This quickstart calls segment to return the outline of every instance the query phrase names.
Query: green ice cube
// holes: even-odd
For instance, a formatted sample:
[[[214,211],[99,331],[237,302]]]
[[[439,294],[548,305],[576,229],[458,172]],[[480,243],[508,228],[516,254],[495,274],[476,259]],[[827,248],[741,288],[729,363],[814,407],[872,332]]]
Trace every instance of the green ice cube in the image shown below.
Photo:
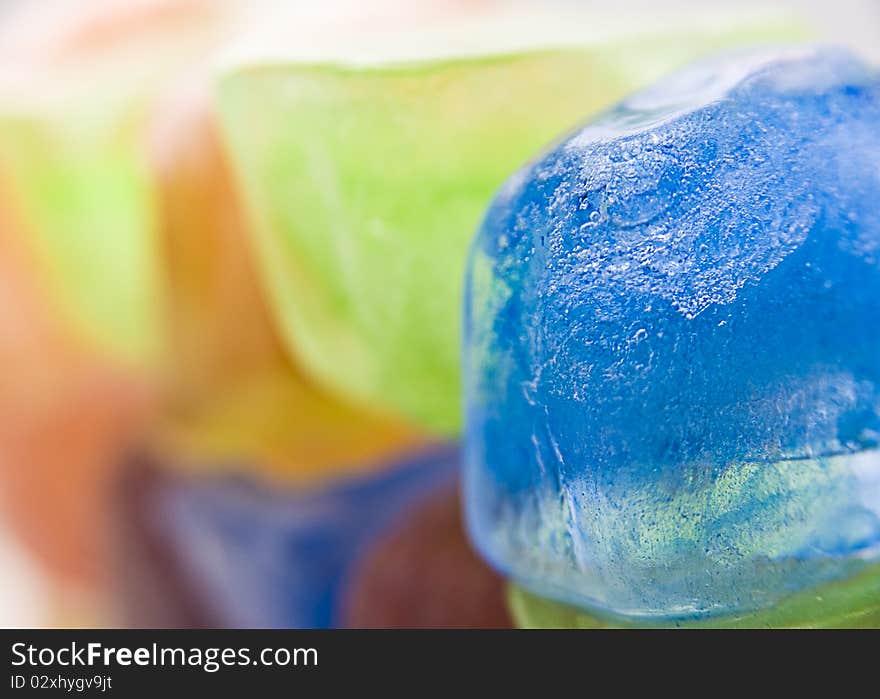
[[[52,299],[75,332],[111,355],[134,363],[153,355],[156,332],[156,264],[152,230],[154,213],[151,204],[151,189],[145,163],[136,157],[131,131],[133,127],[123,119],[90,125],[60,118],[26,118],[0,114],[0,148],[4,167],[12,174],[10,187],[21,219]]]
[[[797,33],[786,22],[762,20],[601,42],[555,50],[533,49],[479,56],[369,62],[286,60],[241,64],[224,75],[217,90],[223,129],[254,226],[259,259],[288,343],[306,369],[323,385],[352,399],[407,418],[440,434],[455,434],[460,428],[459,338],[462,278],[467,245],[494,190],[528,157],[597,110],[686,61],[717,48]]]

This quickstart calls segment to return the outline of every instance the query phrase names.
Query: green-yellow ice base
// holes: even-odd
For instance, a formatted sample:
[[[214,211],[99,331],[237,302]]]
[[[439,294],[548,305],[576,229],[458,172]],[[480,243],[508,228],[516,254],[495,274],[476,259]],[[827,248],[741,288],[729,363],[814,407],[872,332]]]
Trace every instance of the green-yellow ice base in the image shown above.
[[[880,565],[874,566],[851,578],[793,595],[772,608],[736,615],[684,620],[638,620],[589,611],[537,596],[512,583],[508,586],[508,604],[516,626],[526,629],[672,628],[880,628]]]

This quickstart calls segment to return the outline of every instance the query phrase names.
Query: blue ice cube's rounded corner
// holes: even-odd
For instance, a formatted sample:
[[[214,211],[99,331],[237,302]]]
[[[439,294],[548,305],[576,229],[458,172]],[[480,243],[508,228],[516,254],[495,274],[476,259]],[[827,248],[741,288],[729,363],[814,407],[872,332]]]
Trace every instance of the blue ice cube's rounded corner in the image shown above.
[[[466,509],[473,540],[491,562],[522,584],[556,598],[638,616],[694,616],[761,608],[797,591],[845,576],[880,557],[880,123],[880,77],[847,51],[819,46],[738,53],[693,66],[622,102],[512,176],[496,196],[472,246],[466,281],[464,352]]]

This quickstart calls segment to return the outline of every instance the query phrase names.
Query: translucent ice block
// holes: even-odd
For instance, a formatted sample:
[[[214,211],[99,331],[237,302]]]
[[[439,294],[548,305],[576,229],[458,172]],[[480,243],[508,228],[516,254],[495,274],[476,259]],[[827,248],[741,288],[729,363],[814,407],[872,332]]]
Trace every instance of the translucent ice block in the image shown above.
[[[352,399],[413,420],[438,433],[457,433],[460,428],[459,350],[460,300],[467,243],[489,198],[508,172],[577,118],[596,110],[710,48],[794,32],[778,17],[699,15],[653,26],[650,21],[603,31],[609,16],[579,12],[572,16],[559,10],[545,12],[440,18],[411,26],[388,22],[376,31],[315,48],[290,40],[285,51],[249,57],[228,71],[218,90],[223,127],[254,224],[261,263],[289,344],[318,382]]]
[[[852,575],[880,555],[880,229],[880,81],[875,71],[844,51],[801,48],[732,55],[688,68],[621,103],[514,175],[493,202],[473,247],[466,304],[465,376],[467,400],[466,479],[470,531],[485,554],[517,581],[544,596],[632,616],[683,617],[748,611],[771,605],[792,593]]]
[[[154,360],[158,346],[158,273],[155,253],[153,191],[146,158],[145,125],[153,101],[173,72],[191,63],[216,43],[233,15],[230,2],[154,0],[102,0],[84,9],[79,2],[22,9],[5,18],[0,37],[0,177],[5,186],[9,204],[23,223],[22,230],[55,309],[84,345],[106,357],[140,368]]]
[[[148,171],[143,129],[151,101],[169,74],[213,43],[232,8],[205,0],[101,0],[90,3],[18,3],[4,10],[0,30],[0,390],[0,497],[9,526],[57,579],[93,589],[104,576],[103,535],[106,528],[108,482],[118,459],[144,427],[152,385],[144,378],[144,367],[154,368],[158,330],[153,188]],[[65,586],[63,597],[74,597]]]
[[[160,118],[153,124],[151,158],[157,181],[158,258],[161,264],[166,345],[163,363],[167,380],[157,438],[163,450],[182,458],[174,461],[199,465],[207,471],[242,466],[289,485],[312,483],[380,466],[393,455],[406,452],[425,439],[409,426],[366,410],[359,410],[315,387],[293,363],[280,339],[274,316],[270,316],[249,243],[249,226],[217,134],[215,113],[208,98],[208,78],[204,76],[182,85],[161,104]]]
[[[199,604],[199,623],[215,626],[247,628],[323,628],[342,624],[341,605],[351,570],[377,539],[435,491],[447,487],[460,465],[457,445],[432,448],[385,464],[379,475],[327,484],[305,491],[272,487],[250,476],[191,478],[168,472],[163,463],[139,460],[123,495],[127,503],[117,527],[118,558],[123,584],[120,593],[127,604],[128,622],[138,626],[156,624],[158,619],[144,610],[159,602],[162,609],[159,623],[176,626],[191,618],[179,603]]]

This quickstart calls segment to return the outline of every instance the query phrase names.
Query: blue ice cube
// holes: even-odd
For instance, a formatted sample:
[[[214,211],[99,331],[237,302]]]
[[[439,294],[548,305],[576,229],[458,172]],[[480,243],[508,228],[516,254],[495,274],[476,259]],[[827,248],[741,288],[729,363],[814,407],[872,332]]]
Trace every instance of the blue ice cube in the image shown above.
[[[209,623],[238,628],[328,628],[341,623],[340,608],[353,566],[386,531],[426,499],[452,482],[459,463],[458,445],[430,447],[394,462],[381,471],[304,491],[291,491],[244,477],[184,478],[165,477],[148,497],[146,526],[152,539],[162,543],[164,557],[184,586],[184,595],[197,598],[210,614]]]
[[[880,80],[879,74],[842,49],[799,47],[730,55],[692,67],[623,102],[515,174],[497,195],[472,248],[465,310],[466,500],[471,535],[486,557],[516,581],[547,597],[635,616],[686,617],[759,609],[792,593],[850,575],[880,557]]]

